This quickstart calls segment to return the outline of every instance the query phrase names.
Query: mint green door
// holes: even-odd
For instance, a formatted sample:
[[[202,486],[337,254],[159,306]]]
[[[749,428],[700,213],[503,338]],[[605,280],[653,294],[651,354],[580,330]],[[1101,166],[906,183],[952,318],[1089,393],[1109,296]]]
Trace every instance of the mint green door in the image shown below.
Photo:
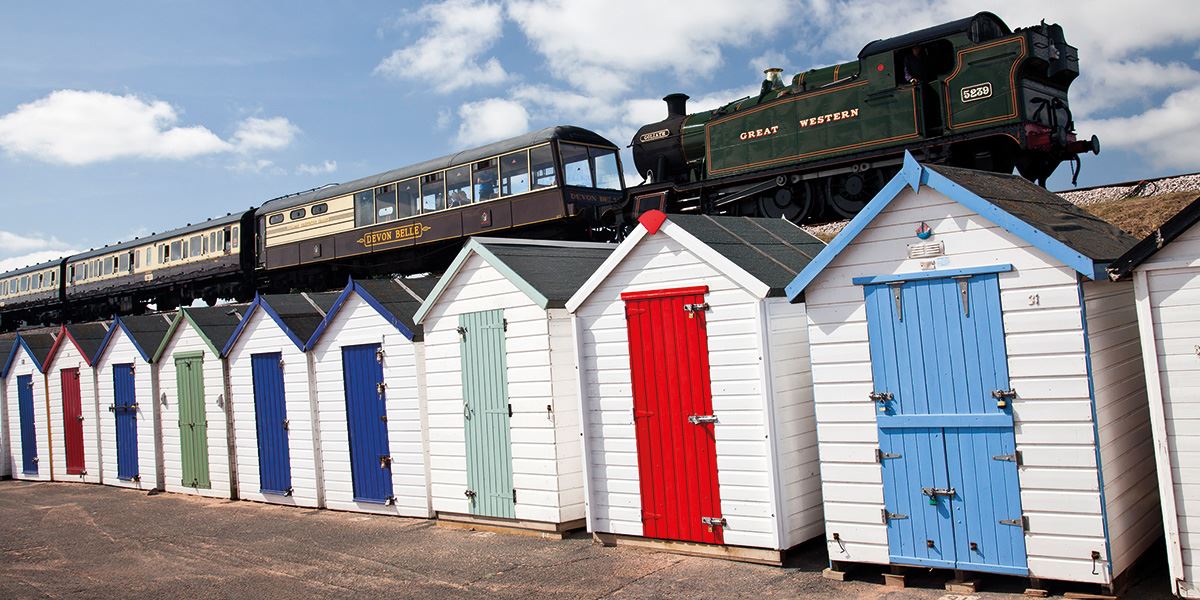
[[[204,402],[203,363],[203,353],[175,354],[182,470],[182,485],[197,488],[211,488],[207,450],[207,421]]]
[[[460,315],[459,323],[467,467],[468,488],[465,492],[470,501],[471,513],[475,515],[504,518],[515,518],[516,493],[513,484],[512,459],[510,437],[510,420],[512,413],[507,394],[505,331],[506,327],[502,309]]]

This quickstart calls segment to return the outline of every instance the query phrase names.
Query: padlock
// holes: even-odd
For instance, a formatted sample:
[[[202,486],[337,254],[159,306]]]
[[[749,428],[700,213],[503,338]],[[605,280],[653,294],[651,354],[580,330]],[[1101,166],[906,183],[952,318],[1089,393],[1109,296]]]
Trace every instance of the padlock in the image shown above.
[[[997,401],[997,408],[998,408],[1002,409],[1007,407],[1007,402],[1002,399]]]

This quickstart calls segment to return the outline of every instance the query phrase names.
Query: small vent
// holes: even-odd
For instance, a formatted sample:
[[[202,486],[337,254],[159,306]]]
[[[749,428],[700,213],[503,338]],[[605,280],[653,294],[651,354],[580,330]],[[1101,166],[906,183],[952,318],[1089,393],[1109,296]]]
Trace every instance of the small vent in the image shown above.
[[[939,241],[937,242],[918,244],[912,244],[908,245],[908,258],[913,259],[928,258],[941,256],[945,255],[945,251],[943,242]]]

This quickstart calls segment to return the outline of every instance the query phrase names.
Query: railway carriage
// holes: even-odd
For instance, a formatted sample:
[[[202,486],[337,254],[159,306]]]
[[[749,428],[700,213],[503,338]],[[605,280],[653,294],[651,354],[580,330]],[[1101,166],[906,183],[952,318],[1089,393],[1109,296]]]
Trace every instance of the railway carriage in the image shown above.
[[[61,300],[61,290],[60,281],[63,259],[57,259],[0,274],[0,324],[7,329],[13,328],[21,321],[37,322],[56,318],[59,314],[56,310]]]

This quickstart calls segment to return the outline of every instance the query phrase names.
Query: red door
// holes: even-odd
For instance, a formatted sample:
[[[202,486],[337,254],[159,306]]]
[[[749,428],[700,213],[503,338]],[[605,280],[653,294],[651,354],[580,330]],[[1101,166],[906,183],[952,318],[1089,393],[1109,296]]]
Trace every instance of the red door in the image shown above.
[[[707,286],[622,294],[626,308],[644,537],[722,544],[723,538],[714,433],[704,299]]]
[[[83,417],[81,407],[80,376],[78,368],[60,370],[64,421],[64,432],[66,455],[66,473],[71,474],[84,474],[84,464]]]

